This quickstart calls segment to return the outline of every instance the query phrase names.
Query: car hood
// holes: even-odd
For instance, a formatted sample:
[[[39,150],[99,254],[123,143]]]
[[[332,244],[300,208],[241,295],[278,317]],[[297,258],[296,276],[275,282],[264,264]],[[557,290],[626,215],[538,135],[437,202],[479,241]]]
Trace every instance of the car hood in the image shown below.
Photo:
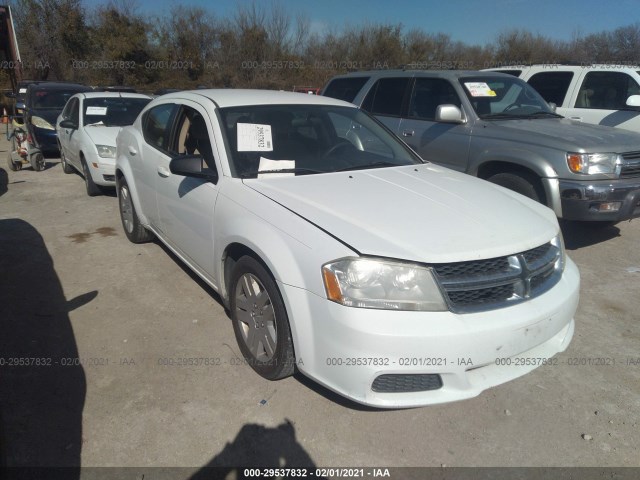
[[[86,135],[90,138],[93,143],[97,145],[101,145],[116,146],[116,138],[121,128],[122,127],[116,126],[109,127],[105,126],[90,126],[84,128]]]
[[[443,263],[501,256],[529,249],[547,242],[559,232],[556,218],[551,210],[525,197],[482,180],[435,165],[427,164],[409,166],[301,176],[245,180],[246,185],[324,230],[359,253],[429,263]]]
[[[623,153],[623,152],[640,150],[640,134],[617,128],[583,123],[567,119],[552,118],[538,119],[480,121],[483,128],[476,129],[475,134],[496,139],[513,141],[523,144],[548,146],[567,151],[578,151],[582,150],[586,153],[605,152]]]

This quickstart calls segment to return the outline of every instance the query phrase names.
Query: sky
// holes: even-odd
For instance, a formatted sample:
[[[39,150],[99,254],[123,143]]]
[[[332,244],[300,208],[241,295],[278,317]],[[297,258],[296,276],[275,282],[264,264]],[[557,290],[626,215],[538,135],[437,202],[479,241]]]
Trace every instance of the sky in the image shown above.
[[[405,29],[420,28],[430,33],[447,33],[455,40],[471,45],[482,45],[493,42],[499,33],[512,29],[523,29],[558,40],[571,40],[574,36],[613,30],[618,27],[640,22],[640,0],[425,0],[255,0],[267,10],[273,1],[279,4],[294,18],[298,13],[307,17],[313,31],[321,34],[330,29],[338,31],[346,26],[355,26],[367,23],[378,24],[402,24]],[[232,18],[238,4],[246,4],[250,2],[241,0],[126,0],[135,4],[138,12],[147,15],[161,15],[168,12],[173,5],[181,4],[202,7],[220,18]],[[105,3],[107,0],[83,0],[88,8]]]

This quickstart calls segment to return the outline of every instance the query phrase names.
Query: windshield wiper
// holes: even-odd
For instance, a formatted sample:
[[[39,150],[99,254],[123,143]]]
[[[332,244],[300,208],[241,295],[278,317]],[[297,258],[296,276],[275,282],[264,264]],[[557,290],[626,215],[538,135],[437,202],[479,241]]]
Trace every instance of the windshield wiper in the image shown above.
[[[517,119],[526,118],[526,116],[520,115],[514,115],[506,113],[494,113],[490,114],[480,115],[481,120],[482,119]]]
[[[346,167],[334,170],[334,172],[340,172],[356,170],[362,170],[372,168],[392,167],[403,166],[399,164],[389,162],[381,161],[379,162],[374,162],[374,163],[358,165]]]
[[[540,117],[549,116],[555,118],[564,118],[562,115],[552,112],[538,111],[540,112],[535,112],[531,114],[527,115],[527,117]]]
[[[100,122],[97,122],[85,125],[85,127],[96,126],[105,126],[105,123],[102,121],[98,121]]]
[[[275,169],[265,170],[257,170],[242,172],[239,177],[244,179],[251,178],[260,174],[294,173],[297,174],[307,174],[328,173],[325,171],[317,170],[313,169],[296,167],[296,168]]]

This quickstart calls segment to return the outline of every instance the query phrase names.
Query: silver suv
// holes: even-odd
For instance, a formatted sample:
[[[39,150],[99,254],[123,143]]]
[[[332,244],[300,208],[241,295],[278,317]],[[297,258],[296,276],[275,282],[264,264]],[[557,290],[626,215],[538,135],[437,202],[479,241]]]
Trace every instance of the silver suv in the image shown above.
[[[323,90],[324,95],[352,102],[373,114],[426,160],[488,180],[541,202],[552,208],[558,217],[571,220],[616,222],[640,216],[640,134],[619,129],[582,123],[563,118],[527,83],[511,75],[492,72],[464,71],[419,71],[389,70],[353,73],[334,77]]]

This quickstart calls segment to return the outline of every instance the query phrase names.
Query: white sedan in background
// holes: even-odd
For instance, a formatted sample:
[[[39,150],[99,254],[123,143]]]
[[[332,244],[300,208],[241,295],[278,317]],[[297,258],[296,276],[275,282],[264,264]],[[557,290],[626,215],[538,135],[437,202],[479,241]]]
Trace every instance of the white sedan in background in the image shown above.
[[[62,166],[64,173],[72,173],[75,169],[84,176],[88,196],[95,196],[102,192],[101,187],[115,187],[115,163],[116,137],[121,127],[132,124],[140,112],[152,98],[144,94],[108,92],[89,92],[76,94],[69,99],[62,113],[58,118],[56,124]]]

